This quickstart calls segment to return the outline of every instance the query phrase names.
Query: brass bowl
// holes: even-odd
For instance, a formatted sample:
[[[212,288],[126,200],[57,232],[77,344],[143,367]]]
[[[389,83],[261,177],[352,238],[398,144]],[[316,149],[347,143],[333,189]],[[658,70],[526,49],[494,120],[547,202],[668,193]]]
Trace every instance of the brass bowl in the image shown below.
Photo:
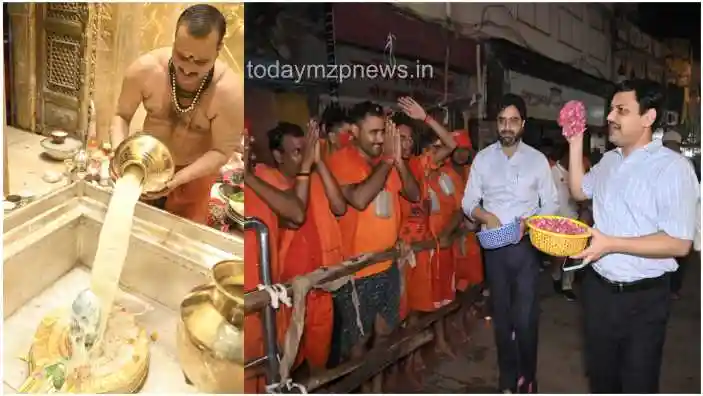
[[[70,137],[65,138],[61,143],[55,143],[53,137],[48,137],[41,140],[40,143],[46,154],[52,159],[60,161],[73,158],[80,151],[82,143],[78,140]]]
[[[179,362],[187,379],[195,386],[198,391],[206,393],[242,393],[244,381],[244,365],[243,350],[244,336],[243,327],[232,326],[215,307],[211,298],[215,290],[215,285],[207,285],[197,288],[186,297],[181,305],[181,319],[178,324],[177,333],[177,351]]]
[[[243,263],[236,261],[223,261],[213,267],[211,275],[214,282],[197,287],[186,296],[181,304],[181,319],[178,324],[177,333],[177,341],[178,357],[186,378],[200,391],[206,393],[242,393],[244,381],[244,362],[243,349],[244,345],[243,318]]]
[[[214,265],[211,271],[211,275],[215,286],[212,297],[214,306],[226,319],[230,323],[235,326],[239,327],[243,326],[244,317],[241,316],[244,303],[244,280],[243,263],[239,261],[227,260],[218,263]]]
[[[56,130],[58,131],[53,131],[51,132],[51,136],[53,140],[53,143],[58,144],[63,144],[68,136],[67,132]]]
[[[156,138],[145,133],[140,133],[127,138],[115,149],[115,153],[110,165],[112,173],[121,178],[127,168],[131,166],[138,166],[142,171],[145,176],[143,181],[142,186],[144,192],[158,192],[165,188],[165,183],[172,179],[175,173],[175,164],[172,155],[166,146]]]

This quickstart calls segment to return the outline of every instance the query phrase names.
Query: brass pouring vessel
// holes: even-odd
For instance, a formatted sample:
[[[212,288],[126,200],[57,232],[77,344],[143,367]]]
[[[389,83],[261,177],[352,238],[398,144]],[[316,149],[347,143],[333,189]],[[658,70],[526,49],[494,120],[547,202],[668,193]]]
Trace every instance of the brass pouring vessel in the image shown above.
[[[211,271],[212,282],[195,288],[182,300],[177,333],[177,342],[178,358],[186,377],[201,393],[243,393],[244,375],[244,358],[243,354],[244,332],[243,328],[244,318],[244,267],[241,261],[228,260],[216,264]]]
[[[175,173],[175,164],[172,155],[166,146],[156,138],[146,133],[138,133],[127,138],[115,148],[114,156],[110,163],[111,172],[119,178],[125,173],[128,168],[135,166],[139,168],[144,176],[142,183],[143,192],[150,193],[158,192],[164,189],[166,182],[172,179]]]

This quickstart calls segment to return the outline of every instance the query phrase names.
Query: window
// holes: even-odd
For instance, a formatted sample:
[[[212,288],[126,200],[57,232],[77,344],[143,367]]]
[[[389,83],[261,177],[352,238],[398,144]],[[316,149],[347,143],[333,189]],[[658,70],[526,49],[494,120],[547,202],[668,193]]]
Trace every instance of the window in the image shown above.
[[[573,15],[570,11],[567,11],[564,7],[560,7],[558,14],[558,22],[559,26],[558,30],[559,34],[558,39],[561,43],[565,44],[577,51],[581,51],[583,46],[588,42],[584,43],[584,23]]]
[[[550,3],[519,3],[517,6],[517,19],[521,22],[536,30],[537,30],[547,35],[551,34]]]
[[[518,20],[527,24],[534,27],[536,18],[535,13],[535,4],[531,3],[519,3],[517,7],[518,8],[517,12],[517,16]]]
[[[581,50],[584,46],[584,41],[587,45],[593,45],[589,41],[587,37],[585,37],[584,28],[584,23],[573,17],[573,21],[571,25],[572,31],[572,39],[570,44],[576,49]]]
[[[588,41],[586,46],[589,55],[598,60],[604,62],[607,60],[607,53],[608,49],[607,38],[604,33],[596,29],[592,28],[588,28]]]
[[[558,14],[559,29],[558,40],[570,46],[572,42],[573,28],[574,17],[567,11],[563,8],[560,7]]]
[[[546,34],[550,36],[552,30],[551,27],[551,5],[548,3],[535,3],[535,27]]]
[[[575,19],[582,20],[584,19],[584,4],[576,3],[571,3],[563,6],[565,10],[571,14]]]
[[[599,8],[597,6],[589,5],[587,15],[588,13],[588,22],[590,27],[598,31],[605,32],[605,19]]]

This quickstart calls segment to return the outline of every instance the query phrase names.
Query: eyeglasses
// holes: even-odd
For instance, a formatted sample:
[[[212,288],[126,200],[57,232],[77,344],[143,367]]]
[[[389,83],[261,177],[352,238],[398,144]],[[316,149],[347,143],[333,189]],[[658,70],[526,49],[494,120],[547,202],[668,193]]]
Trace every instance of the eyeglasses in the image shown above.
[[[502,126],[506,125],[516,127],[521,126],[522,122],[522,119],[517,117],[506,118],[502,117],[498,117],[497,122],[498,120],[498,124]]]

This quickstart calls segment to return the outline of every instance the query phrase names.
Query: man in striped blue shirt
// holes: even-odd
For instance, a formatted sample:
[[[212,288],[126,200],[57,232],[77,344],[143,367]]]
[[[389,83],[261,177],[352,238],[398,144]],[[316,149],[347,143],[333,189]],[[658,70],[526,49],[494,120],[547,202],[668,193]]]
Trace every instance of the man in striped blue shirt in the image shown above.
[[[657,83],[644,80],[620,82],[612,99],[608,116],[610,140],[617,148],[606,153],[598,164],[585,175],[582,161],[583,135],[570,138],[570,186],[573,196],[578,200],[592,199],[595,225],[589,247],[575,257],[591,264],[583,285],[582,296],[584,307],[586,367],[592,393],[657,393],[663,348],[670,309],[670,274],[677,269],[676,257],[684,257],[691,248],[695,230],[695,213],[699,187],[694,171],[686,158],[662,146],[661,140],[652,141],[652,131],[662,117],[663,91]]]

